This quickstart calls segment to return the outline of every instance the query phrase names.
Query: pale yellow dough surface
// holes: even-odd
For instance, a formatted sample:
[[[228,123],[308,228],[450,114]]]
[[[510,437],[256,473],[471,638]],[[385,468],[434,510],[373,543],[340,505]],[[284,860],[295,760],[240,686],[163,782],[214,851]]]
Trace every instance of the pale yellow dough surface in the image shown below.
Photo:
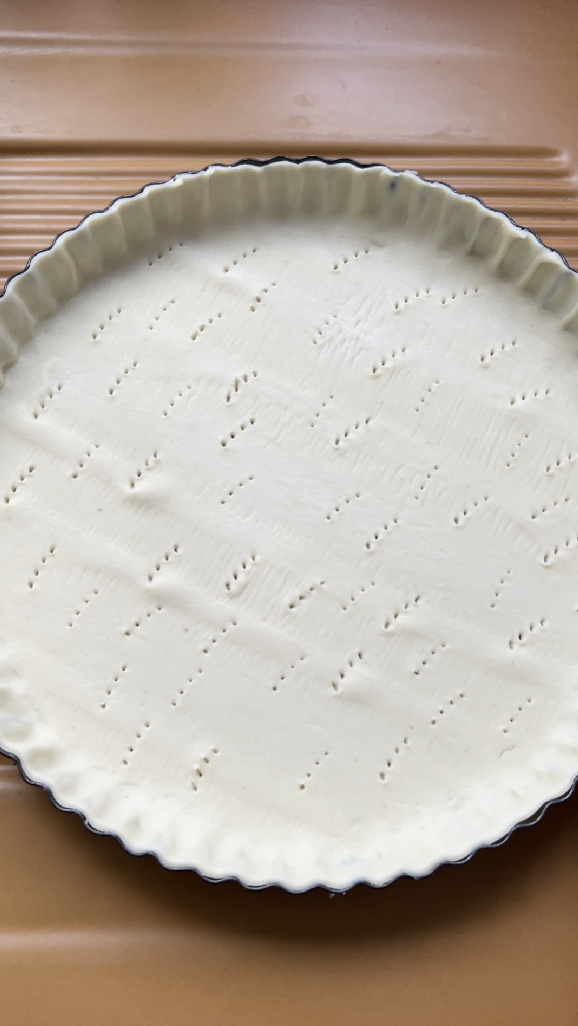
[[[499,837],[571,784],[578,771],[578,342],[572,329],[575,278],[531,239],[480,206],[408,176],[397,181],[386,171],[280,165],[215,172],[174,182],[120,205],[61,240],[40,266],[13,283],[13,308],[1,323],[7,364],[23,338],[0,395],[0,747],[21,757],[25,771],[100,829],[115,832],[132,851],[154,851],[167,866],[191,866],[212,877],[235,875],[247,883],[345,887],[362,878],[380,884],[403,872],[419,874]]]

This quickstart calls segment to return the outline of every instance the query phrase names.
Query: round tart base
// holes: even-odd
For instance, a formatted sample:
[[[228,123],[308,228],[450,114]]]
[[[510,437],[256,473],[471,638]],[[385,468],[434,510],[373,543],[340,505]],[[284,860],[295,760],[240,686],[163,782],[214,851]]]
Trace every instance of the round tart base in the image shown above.
[[[346,888],[362,880],[379,886],[403,873],[419,876],[497,840],[571,787],[578,773],[577,619],[578,495],[577,276],[531,235],[476,201],[407,173],[312,160],[214,168],[142,190],[66,233],[10,283],[0,303],[0,363],[9,368],[0,397],[0,744],[60,805],[80,812],[92,828],[115,834],[132,853],[153,852],[165,865],[259,886]]]

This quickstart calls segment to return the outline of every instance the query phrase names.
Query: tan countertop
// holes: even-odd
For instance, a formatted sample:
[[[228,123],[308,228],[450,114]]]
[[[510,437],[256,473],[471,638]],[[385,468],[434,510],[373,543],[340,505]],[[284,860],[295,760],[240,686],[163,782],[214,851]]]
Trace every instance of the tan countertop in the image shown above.
[[[86,213],[143,184],[211,161],[279,153],[341,155],[411,167],[485,199],[533,229],[578,267],[578,121],[576,114],[578,7],[574,2],[418,0],[266,3],[262,0],[151,3],[144,0],[39,3],[7,0],[0,13],[0,277],[22,268],[28,256]],[[56,811],[42,790],[25,785],[9,760],[0,757],[0,999],[3,1019],[12,1026],[65,1024],[249,1026],[348,1026],[362,1022],[372,1026],[525,1026],[578,1024],[578,796],[549,810],[540,825],[517,832],[504,847],[479,853],[464,867],[444,867],[423,881],[402,880],[379,892],[360,886],[344,897],[317,891],[295,897],[275,889],[250,893],[232,883],[211,886],[190,873],[169,873],[148,857],[132,858],[114,840],[89,834],[77,817]]]

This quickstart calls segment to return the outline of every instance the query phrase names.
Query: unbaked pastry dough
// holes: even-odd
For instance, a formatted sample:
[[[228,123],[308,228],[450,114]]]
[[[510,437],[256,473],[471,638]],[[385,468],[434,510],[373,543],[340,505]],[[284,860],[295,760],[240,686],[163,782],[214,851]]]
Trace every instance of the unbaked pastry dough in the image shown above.
[[[578,771],[578,391],[576,276],[534,239],[479,203],[408,174],[312,161],[208,170],[147,189],[66,234],[11,284],[0,304],[0,359],[9,368],[0,399],[0,746],[20,759],[27,776],[49,787],[60,805],[80,811],[95,829],[112,832],[133,852],[153,851],[166,866],[193,867],[214,879],[234,875],[251,886],[277,882],[294,891],[319,883],[342,889],[362,879],[379,885],[404,872],[419,875],[495,840],[570,786]]]

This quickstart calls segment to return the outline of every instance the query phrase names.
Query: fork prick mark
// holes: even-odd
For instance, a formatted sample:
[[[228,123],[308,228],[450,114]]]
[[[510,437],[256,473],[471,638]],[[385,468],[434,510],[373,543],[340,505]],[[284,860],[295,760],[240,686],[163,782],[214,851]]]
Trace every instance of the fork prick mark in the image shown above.
[[[376,581],[372,580],[363,584],[359,588],[352,590],[348,598],[342,606],[342,611],[347,612],[355,603],[361,599],[364,594],[368,592],[372,588],[376,587]]]
[[[99,588],[94,587],[88,595],[83,600],[74,613],[74,617],[68,621],[68,627],[73,628],[78,619],[92,600],[99,595]]]
[[[339,693],[343,685],[350,680],[351,676],[359,667],[359,663],[366,659],[362,650],[358,650],[347,660],[347,664],[342,665],[335,676],[331,681],[331,688],[335,693]]]
[[[147,576],[149,583],[152,583],[155,577],[160,573],[163,568],[168,566],[169,564],[179,552],[181,550],[177,542],[171,548],[166,550],[158,559],[153,568],[148,572]]]
[[[100,705],[101,710],[106,710],[115,690],[117,685],[120,681],[122,676],[128,669],[128,665],[125,663],[116,671],[108,682],[104,698]]]
[[[192,390],[192,385],[188,382],[172,397],[167,406],[163,409],[162,414],[163,417],[168,417],[177,405],[186,395],[186,394]]]
[[[94,454],[95,450],[99,449],[99,443],[94,443],[93,447],[86,450],[83,456],[78,461],[74,469],[71,474],[71,477],[76,480],[85,466],[88,459]]]
[[[109,396],[114,396],[125,379],[136,370],[138,366],[138,362],[135,358],[130,364],[125,365],[121,372],[118,373],[113,383],[110,384],[108,391]]]
[[[235,378],[226,395],[226,403],[229,404],[236,398],[242,388],[258,377],[258,370],[254,370],[251,372],[246,372]]]
[[[199,324],[191,334],[191,340],[196,341],[202,337],[203,333],[213,325],[217,320],[222,318],[222,313],[218,312],[214,317],[210,316],[204,321]]]
[[[388,532],[399,525],[399,521],[398,517],[393,517],[391,521],[385,523],[373,532],[373,536],[366,541],[365,548],[369,551],[373,550],[379,542],[381,542]]]
[[[507,568],[500,578],[498,583],[495,588],[493,596],[490,602],[490,608],[492,609],[496,608],[497,603],[501,597],[503,589],[507,582],[507,578],[511,575],[511,569]]]
[[[149,323],[149,330],[153,331],[164,314],[169,310],[169,306],[176,304],[176,299],[172,298],[170,300],[162,304],[161,308],[157,312]],[[152,264],[152,261],[148,262]]]
[[[39,578],[43,569],[46,565],[54,556],[56,552],[56,545],[51,545],[36,564],[28,581],[28,586],[31,591],[37,586]]]
[[[303,585],[301,591],[291,599],[287,606],[288,610],[296,610],[301,604],[305,602],[321,589],[325,586],[326,581],[322,580],[321,581]]]
[[[238,626],[238,619],[232,619],[207,639],[198,655],[198,662],[196,671],[191,674],[186,681],[182,683],[177,694],[175,694],[171,702],[171,708],[177,708],[189,690],[205,671],[208,657],[214,652],[214,646],[225,643],[228,634],[230,636]]]
[[[418,413],[422,410],[424,406],[433,393],[438,387],[440,384],[440,379],[435,379],[424,391],[421,396],[418,403],[415,408],[415,412]]]
[[[142,480],[145,473],[152,471],[159,461],[159,456],[157,451],[154,451],[151,456],[146,459],[142,465],[138,467],[133,477],[129,481],[129,488],[134,489],[138,482]]]
[[[32,415],[34,419],[38,419],[47,408],[49,404],[63,389],[63,385],[60,383],[53,388],[49,388],[46,393],[40,401],[37,408],[34,409]]]
[[[21,471],[17,480],[13,481],[6,493],[4,497],[4,504],[9,505],[19,490],[27,480],[31,478],[37,468],[32,463],[29,466]]]

